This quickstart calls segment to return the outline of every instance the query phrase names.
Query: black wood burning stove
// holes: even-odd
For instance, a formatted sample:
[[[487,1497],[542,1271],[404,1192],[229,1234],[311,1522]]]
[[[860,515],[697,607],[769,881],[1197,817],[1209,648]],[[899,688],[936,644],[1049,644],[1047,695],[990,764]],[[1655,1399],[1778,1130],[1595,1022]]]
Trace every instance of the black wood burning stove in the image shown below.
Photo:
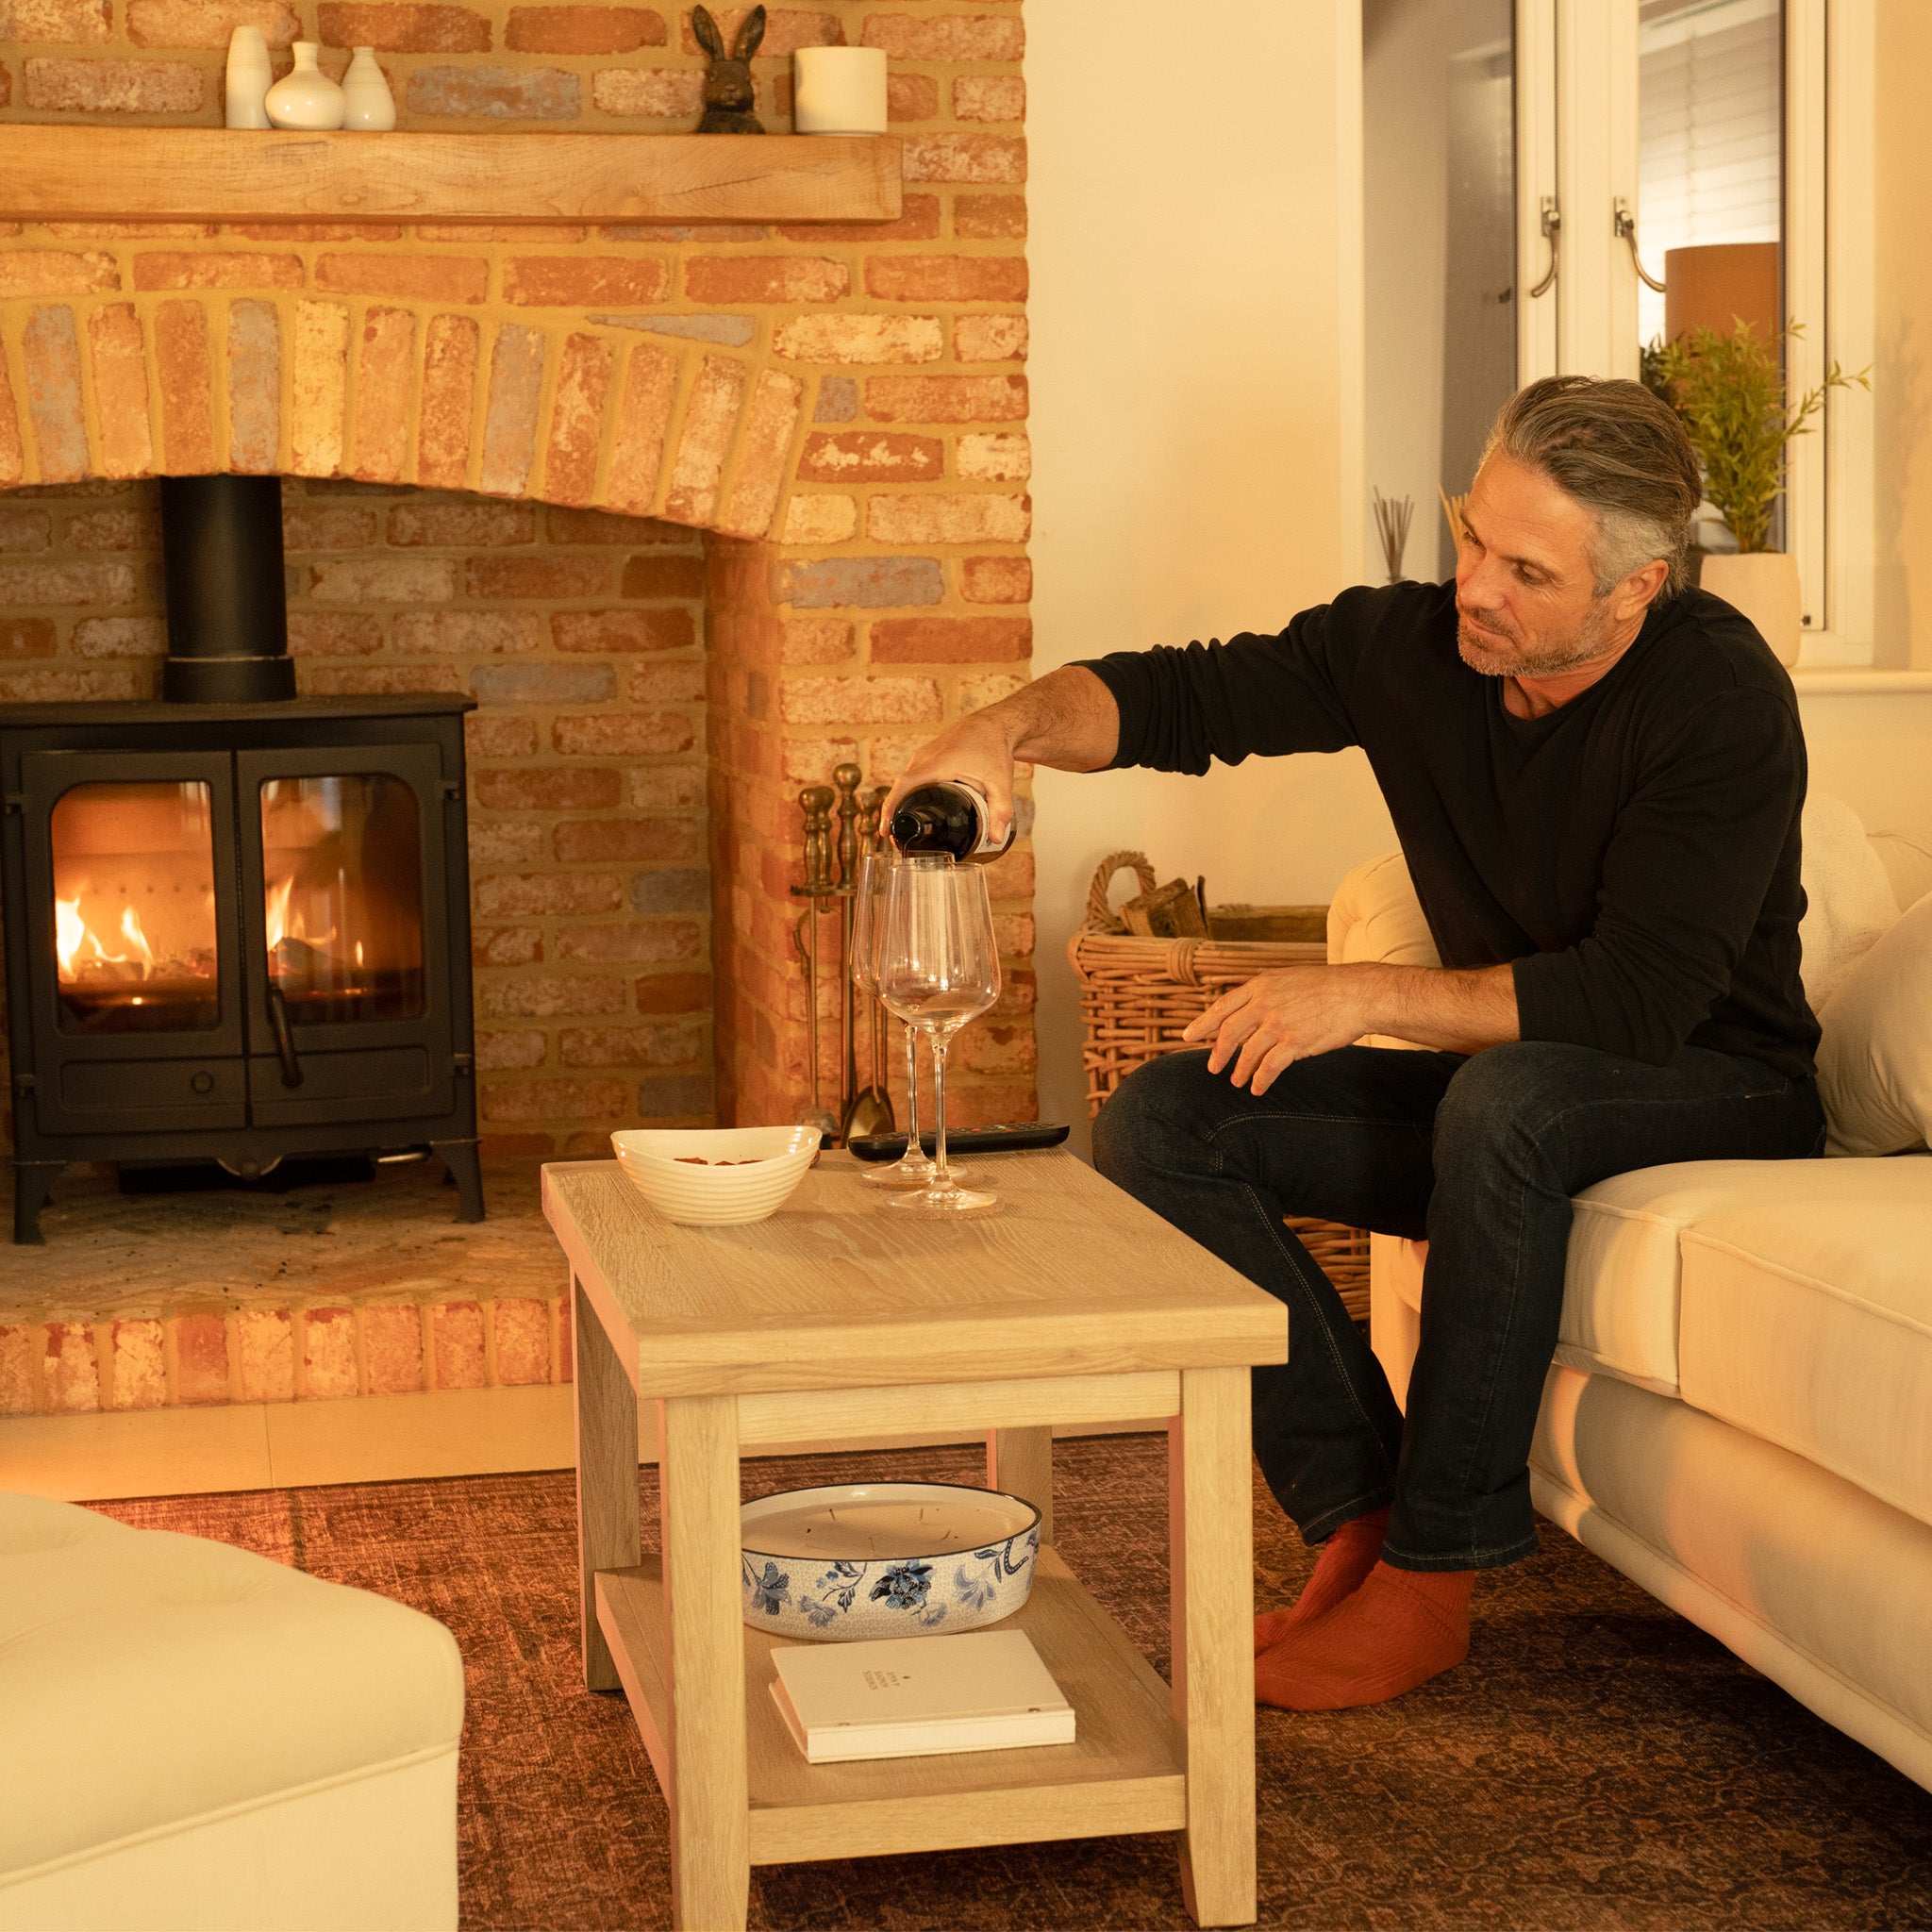
[[[473,701],[452,696],[295,700],[287,658],[277,479],[217,477],[163,482],[171,647],[162,701],[0,707],[0,850],[15,1141],[15,1241],[39,1241],[39,1213],[62,1165],[79,1159],[157,1167],[208,1160],[253,1179],[289,1157],[436,1150],[458,1185],[463,1221],[484,1213],[476,1150],[462,717]]]

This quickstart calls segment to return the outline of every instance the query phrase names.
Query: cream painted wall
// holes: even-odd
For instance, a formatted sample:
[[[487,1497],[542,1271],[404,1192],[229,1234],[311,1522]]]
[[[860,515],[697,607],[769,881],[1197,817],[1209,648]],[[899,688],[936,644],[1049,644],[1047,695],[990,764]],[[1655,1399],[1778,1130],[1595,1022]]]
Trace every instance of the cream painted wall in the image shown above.
[[[1357,0],[1234,0],[1204,16],[1199,39],[1181,37],[1165,0],[1117,0],[1097,35],[1090,9],[1063,4],[1028,9],[1036,672],[1090,655],[1264,627],[1362,577],[1360,219],[1335,158],[1360,137]],[[1118,847],[1144,848],[1165,876],[1204,872],[1216,898],[1325,899],[1351,866],[1395,842],[1364,761],[1354,754],[1256,763],[1198,780],[1155,774],[1036,774],[1041,1109],[1085,1129],[1076,991],[1064,956],[1097,860]],[[1932,67],[1932,0],[1879,0],[1880,515],[1881,595],[1908,609],[1914,663],[1932,668],[1932,132],[1917,95]],[[1815,787],[1847,798],[1870,825],[1932,830],[1932,691],[1807,695],[1803,702]],[[1246,70],[1270,81],[1231,100],[1228,75]]]
[[[1091,8],[1060,3],[1028,9],[1027,29],[1036,674],[1084,656],[1270,628],[1360,577],[1359,218],[1335,158],[1360,134],[1356,0],[1235,0],[1199,14],[1200,31],[1184,31],[1170,0],[1115,0],[1099,33]],[[1388,819],[1359,754],[1218,769],[1205,779],[1152,774],[1036,774],[1041,1099],[1043,1116],[1085,1124],[1076,991],[1064,956],[1097,860],[1120,847],[1144,848],[1164,876],[1205,873],[1212,897],[1276,901],[1325,899],[1352,864],[1393,842]]]
[[[1932,5],[1926,0],[1879,0],[1876,23],[1875,208],[1875,628],[1881,663],[1932,669],[1932,124],[1925,112],[1924,91],[1932,70]]]

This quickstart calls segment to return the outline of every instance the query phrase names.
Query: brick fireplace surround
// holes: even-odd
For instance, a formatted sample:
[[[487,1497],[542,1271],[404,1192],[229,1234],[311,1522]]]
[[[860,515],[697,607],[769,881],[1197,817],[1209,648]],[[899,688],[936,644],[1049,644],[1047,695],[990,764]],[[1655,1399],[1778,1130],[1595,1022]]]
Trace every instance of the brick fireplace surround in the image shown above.
[[[814,11],[775,10],[755,73],[766,125],[787,131],[792,47],[841,41],[886,47],[907,182],[902,218],[888,224],[636,225],[0,224],[0,702],[150,696],[164,639],[155,475],[222,471],[284,475],[291,647],[305,692],[471,691],[471,828],[481,1124],[487,1156],[514,1160],[603,1152],[611,1127],[646,1122],[790,1120],[808,1095],[806,986],[791,941],[801,855],[796,791],[849,758],[882,781],[943,721],[1016,688],[1030,654],[1022,9],[1008,0],[832,0]],[[644,6],[349,4],[324,0],[0,0],[0,120],[215,127],[232,25],[258,24],[284,67],[292,39],[320,39],[336,73],[353,43],[376,46],[407,128],[682,132],[694,125],[702,64],[685,10]],[[114,1375],[115,1323],[27,1318],[0,1287],[0,1413],[353,1392],[295,1374],[245,1385],[234,1310],[223,1316],[226,1374],[163,1374]],[[1032,860],[1024,844],[993,874],[1008,990],[999,1010],[961,1039],[956,1120],[1032,1116]],[[526,1381],[567,1378],[561,1349],[478,1341],[479,1357]],[[493,1340],[494,1307],[472,1291],[459,1306]],[[337,1322],[341,1308],[288,1309],[291,1324]],[[77,1348],[95,1373],[56,1372]],[[831,1027],[821,1071],[836,1084]]]

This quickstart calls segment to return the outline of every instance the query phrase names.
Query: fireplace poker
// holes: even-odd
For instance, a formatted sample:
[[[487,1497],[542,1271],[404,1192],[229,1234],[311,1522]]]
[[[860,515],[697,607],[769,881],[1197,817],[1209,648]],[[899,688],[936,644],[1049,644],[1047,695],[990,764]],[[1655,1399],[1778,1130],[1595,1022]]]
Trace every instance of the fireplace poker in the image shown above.
[[[874,994],[867,997],[864,1015],[869,1038],[871,1084],[854,1092],[844,1113],[844,1134],[848,1144],[853,1139],[888,1134],[896,1128],[891,1099],[882,1083],[880,1024],[883,1008]],[[858,824],[858,856],[861,860],[878,851],[879,817],[889,789],[880,787],[866,795],[859,808]],[[846,929],[849,947],[857,926],[857,873],[853,898],[848,905]],[[851,960],[847,958],[846,993],[849,1017],[856,991]],[[850,1077],[856,1082],[856,1066]]]
[[[801,948],[808,969],[808,1049],[810,1058],[811,1107],[804,1124],[818,1126],[827,1141],[837,1139],[841,1124],[822,1104],[818,1039],[819,950],[818,924],[830,886],[830,810],[835,793],[828,786],[805,787],[798,799],[805,815],[804,884],[791,890],[808,900],[800,924],[807,937]]]
[[[858,874],[858,818],[859,809],[856,794],[862,774],[858,766],[846,761],[835,768],[833,778],[837,795],[836,890],[838,902],[841,997],[839,1008],[841,1025],[841,1087],[837,1110],[842,1123],[847,1120],[857,1091],[855,1024],[855,992],[851,974],[851,953]]]

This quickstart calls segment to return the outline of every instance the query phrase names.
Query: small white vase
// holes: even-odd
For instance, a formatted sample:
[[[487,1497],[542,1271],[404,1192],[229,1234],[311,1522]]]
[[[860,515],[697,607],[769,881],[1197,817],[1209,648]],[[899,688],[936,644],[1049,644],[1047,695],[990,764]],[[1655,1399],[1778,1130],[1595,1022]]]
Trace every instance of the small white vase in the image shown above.
[[[263,103],[275,77],[261,29],[244,24],[234,28],[230,42],[225,72],[225,125],[231,129],[265,129],[272,125]]]
[[[1781,664],[1789,668],[1796,664],[1802,642],[1802,600],[1795,557],[1786,553],[1762,552],[1742,554],[1707,553],[1702,561],[1699,587],[1728,603],[1754,625]]]
[[[316,61],[320,43],[296,42],[292,47],[294,65],[291,72],[267,91],[265,105],[271,125],[279,129],[331,130],[342,127],[344,111],[342,89],[320,71]]]
[[[346,108],[341,125],[345,129],[366,131],[391,131],[396,125],[396,108],[391,90],[371,47],[356,47],[341,86]]]

